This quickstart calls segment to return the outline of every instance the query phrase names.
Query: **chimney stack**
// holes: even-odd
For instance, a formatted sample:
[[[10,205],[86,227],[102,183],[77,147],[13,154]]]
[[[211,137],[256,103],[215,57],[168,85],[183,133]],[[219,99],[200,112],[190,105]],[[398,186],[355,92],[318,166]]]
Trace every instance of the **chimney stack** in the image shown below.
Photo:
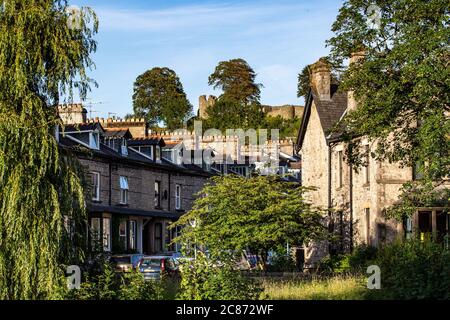
[[[58,113],[64,124],[77,124],[86,123],[87,121],[87,110],[81,105],[83,104],[68,104],[64,105],[58,105]]]
[[[350,66],[356,63],[359,63],[365,56],[365,52],[363,51],[360,51],[352,53],[350,60]],[[356,100],[354,96],[354,92],[352,91],[348,91],[348,105],[347,110],[352,111],[350,110],[354,110],[357,108],[357,104]]]
[[[331,68],[328,62],[324,58],[320,58],[318,61],[311,66],[311,85],[317,92],[321,100],[331,100]]]

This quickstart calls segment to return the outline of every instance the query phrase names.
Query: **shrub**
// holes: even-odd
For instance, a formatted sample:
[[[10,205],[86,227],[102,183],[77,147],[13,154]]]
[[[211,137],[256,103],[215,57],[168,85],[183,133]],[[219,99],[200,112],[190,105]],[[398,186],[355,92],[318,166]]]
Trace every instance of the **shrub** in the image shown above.
[[[182,262],[180,267],[181,275],[181,280],[180,291],[178,298],[184,300],[253,300],[261,297],[262,290],[259,284],[248,278],[243,277],[240,272],[234,269],[231,261],[227,260],[213,263],[212,259],[208,258],[201,251],[193,262]]]
[[[429,241],[422,242],[418,240],[410,240],[400,243],[395,243],[380,249],[375,262],[381,269],[381,290],[373,290],[372,294],[376,293],[376,297],[386,299],[450,299],[450,251],[444,250],[443,245]]]
[[[76,300],[160,300],[165,298],[165,281],[145,281],[143,275],[136,271],[120,274],[116,273],[109,263],[104,263],[101,271],[97,271],[87,275],[85,281],[81,284],[80,289],[68,291],[67,299]]]
[[[361,245],[356,247],[352,253],[346,254],[342,254],[330,256],[329,255],[322,260],[319,265],[319,271],[326,273],[356,273],[365,272],[366,268],[373,263],[371,263],[376,257],[377,251],[378,249],[371,246]]]

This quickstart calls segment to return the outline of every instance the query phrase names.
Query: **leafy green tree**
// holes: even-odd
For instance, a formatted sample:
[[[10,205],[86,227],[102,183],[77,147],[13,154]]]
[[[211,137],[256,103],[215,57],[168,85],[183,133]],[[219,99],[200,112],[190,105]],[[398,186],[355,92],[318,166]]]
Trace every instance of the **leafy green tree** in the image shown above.
[[[251,128],[256,129],[260,127],[264,124],[265,116],[260,105],[255,103],[253,103],[247,106],[243,106],[242,103],[235,101],[223,99],[219,99],[215,104],[207,109],[208,117],[205,122],[205,128],[215,128],[225,132],[226,129],[231,129],[238,128],[247,129]]]
[[[134,84],[133,105],[135,115],[139,117],[144,117],[149,124],[155,126],[160,122],[164,122],[165,126],[171,130],[181,128],[183,124],[192,114],[192,106],[188,100],[185,93],[181,82],[175,71],[168,68],[155,67],[138,76]]]
[[[88,7],[81,10],[75,24],[67,11],[67,2],[52,0],[6,0],[0,8],[0,221],[0,299],[55,299],[61,297],[61,287],[66,285],[64,264],[75,263],[82,258],[78,238],[80,227],[86,222],[81,172],[75,161],[67,152],[59,150],[55,135],[55,126],[60,124],[55,107],[62,95],[71,98],[74,88],[78,88],[82,99],[92,83],[85,71],[94,65],[89,56],[97,48],[93,36],[97,31],[97,20],[95,15]]]
[[[214,72],[209,77],[209,85],[213,86],[215,89],[220,88],[223,92],[219,99],[242,103],[244,106],[259,103],[260,97],[260,89],[263,85],[255,83],[256,74],[246,61],[242,59],[233,59],[228,61],[221,61],[216,67]]]
[[[299,74],[298,77],[298,83],[297,96],[300,97],[304,97],[306,100],[306,96],[308,95],[311,83],[310,72],[310,65],[306,66],[305,66]]]
[[[206,247],[211,254],[218,257],[229,251],[238,252],[247,249],[254,253],[258,253],[265,260],[268,251],[288,242],[292,244],[300,244],[311,239],[319,239],[325,237],[326,229],[322,220],[323,212],[315,207],[305,199],[306,193],[312,189],[302,187],[297,184],[286,182],[275,176],[259,176],[248,178],[243,178],[230,175],[212,178],[212,182],[204,187],[199,198],[195,201],[193,209],[179,219],[172,227],[179,226],[184,226],[182,234],[176,241],[185,244],[195,244],[201,247]]]
[[[450,71],[449,64],[450,58],[449,47],[450,37],[448,0],[423,1],[411,0],[383,0],[375,1],[376,8],[369,1],[353,0],[346,0],[332,28],[335,35],[328,42],[332,49],[331,59],[334,64],[340,64],[354,53],[359,51],[364,53],[364,57],[351,65],[345,73],[342,79],[341,89],[353,91],[359,107],[344,118],[345,132],[344,138],[352,143],[348,153],[350,161],[357,165],[361,164],[363,151],[357,138],[363,136],[377,142],[377,149],[372,155],[379,160],[385,160],[416,168],[423,176],[422,182],[417,183],[417,188],[427,190],[426,184],[433,183],[435,188],[450,173]]]
[[[213,86],[215,89],[220,88],[223,92],[219,97],[215,104],[207,109],[208,117],[206,123],[206,127],[211,128],[216,128],[221,130],[237,128],[247,129],[250,128],[258,129],[264,122],[264,114],[260,102],[260,89],[263,85],[255,83],[256,74],[244,59],[233,59],[228,61],[223,61],[219,63],[209,78],[209,85]]]

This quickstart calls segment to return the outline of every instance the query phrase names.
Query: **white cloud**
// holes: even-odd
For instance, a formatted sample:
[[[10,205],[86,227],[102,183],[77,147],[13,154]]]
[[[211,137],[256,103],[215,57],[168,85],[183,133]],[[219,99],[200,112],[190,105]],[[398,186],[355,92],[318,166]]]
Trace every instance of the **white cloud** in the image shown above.
[[[244,23],[248,23],[254,20],[261,20],[278,15],[280,20],[289,12],[302,10],[305,6],[301,4],[291,5],[263,5],[265,6],[249,5],[223,4],[219,5],[207,4],[209,5],[181,6],[161,10],[136,10],[109,8],[97,8],[96,11],[100,18],[101,26],[103,30],[124,31],[130,30],[153,31],[170,31],[176,29],[182,30],[186,28],[199,27],[218,27],[223,28],[227,26],[235,26]]]

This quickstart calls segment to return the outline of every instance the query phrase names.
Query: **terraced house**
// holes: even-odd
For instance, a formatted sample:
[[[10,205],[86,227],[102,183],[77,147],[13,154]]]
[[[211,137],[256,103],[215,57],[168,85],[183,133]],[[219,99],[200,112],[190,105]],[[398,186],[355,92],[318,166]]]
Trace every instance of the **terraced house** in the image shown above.
[[[176,235],[176,231],[167,228],[170,223],[191,208],[195,197],[212,173],[203,169],[201,165],[184,165],[168,155],[165,141],[159,136],[144,135],[135,139],[127,127],[113,128],[105,128],[97,121],[87,121],[85,109],[80,105],[60,106],[60,115],[66,124],[59,132],[59,147],[70,149],[77,157],[86,171],[90,188],[90,195],[88,199],[89,228],[89,245],[91,250],[119,253],[135,253],[152,254],[179,250],[170,242]]]
[[[318,189],[311,193],[311,200],[314,204],[330,209],[329,228],[341,239],[333,245],[327,242],[311,244],[305,251],[307,264],[313,266],[329,252],[347,252],[360,243],[375,246],[401,238],[410,237],[413,232],[417,232],[423,237],[427,234],[436,233],[441,240],[449,233],[450,217],[445,206],[418,208],[413,217],[401,223],[384,219],[383,210],[399,200],[400,189],[404,183],[420,178],[414,168],[402,167],[395,163],[377,161],[368,155],[376,149],[376,143],[363,138],[362,143],[367,152],[367,158],[364,166],[355,171],[345,160],[345,152],[346,144],[337,133],[330,134],[330,129],[351,110],[358,107],[352,92],[342,92],[332,81],[329,65],[322,59],[311,66],[311,87],[306,103],[304,115],[297,139],[297,151],[302,161],[302,185],[313,186]],[[350,63],[361,58],[361,54],[354,54]]]

